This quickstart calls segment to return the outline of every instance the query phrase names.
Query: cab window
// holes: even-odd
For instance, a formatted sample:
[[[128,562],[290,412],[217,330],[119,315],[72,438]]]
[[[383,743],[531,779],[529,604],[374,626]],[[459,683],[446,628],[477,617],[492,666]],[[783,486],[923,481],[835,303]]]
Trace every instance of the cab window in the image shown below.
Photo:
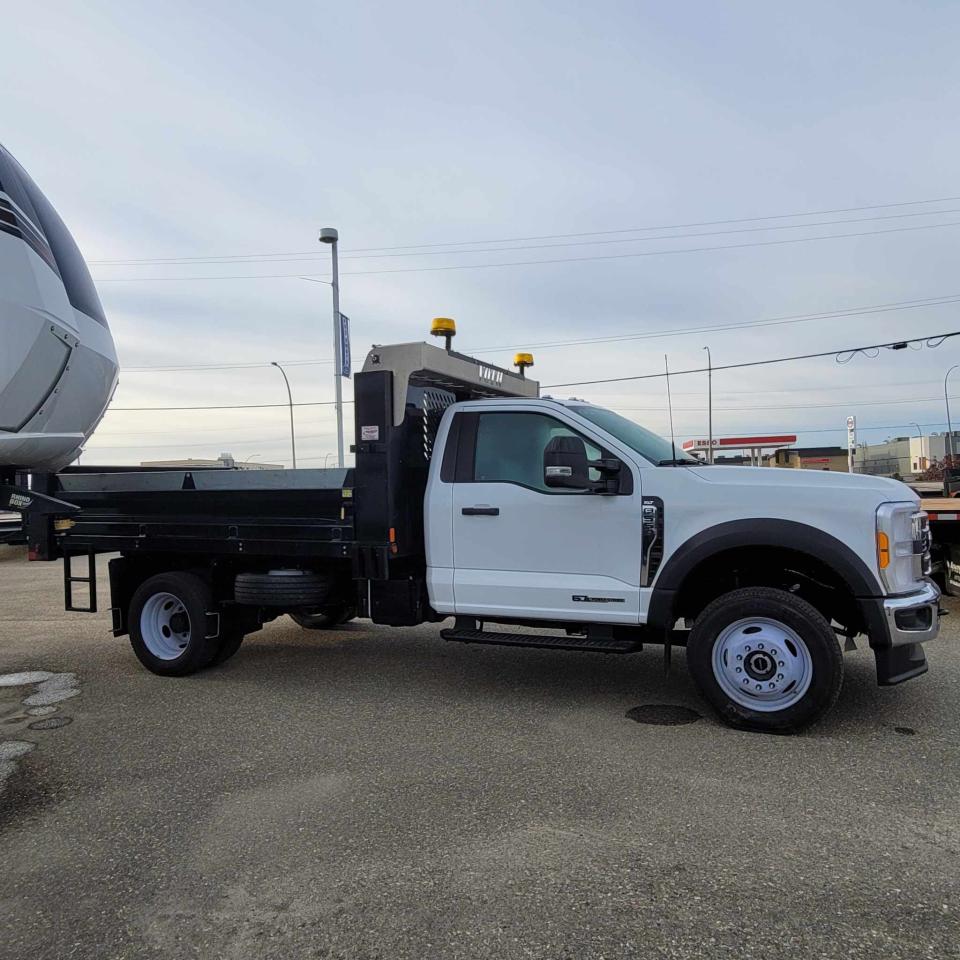
[[[480,413],[477,428],[473,476],[474,482],[511,482],[543,492],[556,493],[545,485],[543,477],[543,453],[548,441],[557,436],[578,437],[584,441],[588,460],[600,459],[603,455],[600,448],[558,420],[544,414],[515,412],[494,413]],[[591,468],[590,475],[593,480],[599,479],[599,473]]]

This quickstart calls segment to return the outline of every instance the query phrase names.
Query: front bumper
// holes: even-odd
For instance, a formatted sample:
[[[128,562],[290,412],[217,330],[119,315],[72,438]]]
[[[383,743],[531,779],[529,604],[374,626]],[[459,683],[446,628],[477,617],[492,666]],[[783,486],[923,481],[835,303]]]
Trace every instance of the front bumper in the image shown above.
[[[883,610],[890,646],[900,646],[926,642],[935,639],[939,632],[939,601],[941,594],[939,589],[933,581],[927,580],[919,591],[907,595],[883,599]]]
[[[940,591],[934,582],[927,579],[917,591],[902,596],[866,598],[860,600],[861,610],[876,663],[878,685],[892,685],[922,675],[928,669],[922,644],[935,638],[939,632],[939,605]]]

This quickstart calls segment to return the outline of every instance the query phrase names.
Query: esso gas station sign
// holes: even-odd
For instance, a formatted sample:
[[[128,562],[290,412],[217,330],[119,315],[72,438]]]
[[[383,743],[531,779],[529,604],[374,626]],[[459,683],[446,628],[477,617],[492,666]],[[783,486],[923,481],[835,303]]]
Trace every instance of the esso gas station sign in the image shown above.
[[[715,438],[712,442],[706,439],[696,439],[684,441],[681,448],[685,451],[701,452],[711,449],[750,449],[773,448],[792,445],[796,443],[797,439],[796,435],[771,435],[769,436],[730,437]]]

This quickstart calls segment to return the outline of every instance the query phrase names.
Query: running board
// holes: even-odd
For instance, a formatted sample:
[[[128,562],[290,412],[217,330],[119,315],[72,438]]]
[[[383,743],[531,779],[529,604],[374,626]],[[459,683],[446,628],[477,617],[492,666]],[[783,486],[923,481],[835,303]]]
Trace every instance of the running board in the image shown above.
[[[446,640],[468,643],[556,649],[614,654],[624,654],[639,651],[643,647],[639,641],[631,639],[617,639],[610,636],[599,637],[581,636],[560,636],[491,632],[475,629],[456,628],[441,630],[441,637]]]

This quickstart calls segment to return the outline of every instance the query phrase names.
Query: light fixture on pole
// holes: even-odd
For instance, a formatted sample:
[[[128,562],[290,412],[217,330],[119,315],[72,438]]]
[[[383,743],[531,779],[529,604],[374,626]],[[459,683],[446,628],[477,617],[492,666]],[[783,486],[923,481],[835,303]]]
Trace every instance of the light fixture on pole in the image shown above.
[[[714,463],[712,424],[712,359],[709,346],[702,347],[708,353],[708,463]]]
[[[279,363],[274,361],[270,364],[277,368],[281,373],[285,382],[288,395],[290,424],[291,444],[292,462],[293,470],[297,468],[295,442],[294,415],[292,394],[288,378],[283,368]]]
[[[947,466],[952,465],[952,460],[954,455],[953,442],[953,436],[948,391],[948,379],[953,370],[957,369],[960,364],[956,364],[949,369],[944,378],[944,395],[946,410],[948,430],[946,450],[947,462]]]
[[[338,231],[330,226],[320,229],[319,242],[331,245],[332,265],[333,329],[334,355],[335,405],[337,427],[337,444],[338,466],[342,468],[344,464],[344,452],[341,379],[343,371],[342,366],[341,323],[339,301],[338,258]]]

